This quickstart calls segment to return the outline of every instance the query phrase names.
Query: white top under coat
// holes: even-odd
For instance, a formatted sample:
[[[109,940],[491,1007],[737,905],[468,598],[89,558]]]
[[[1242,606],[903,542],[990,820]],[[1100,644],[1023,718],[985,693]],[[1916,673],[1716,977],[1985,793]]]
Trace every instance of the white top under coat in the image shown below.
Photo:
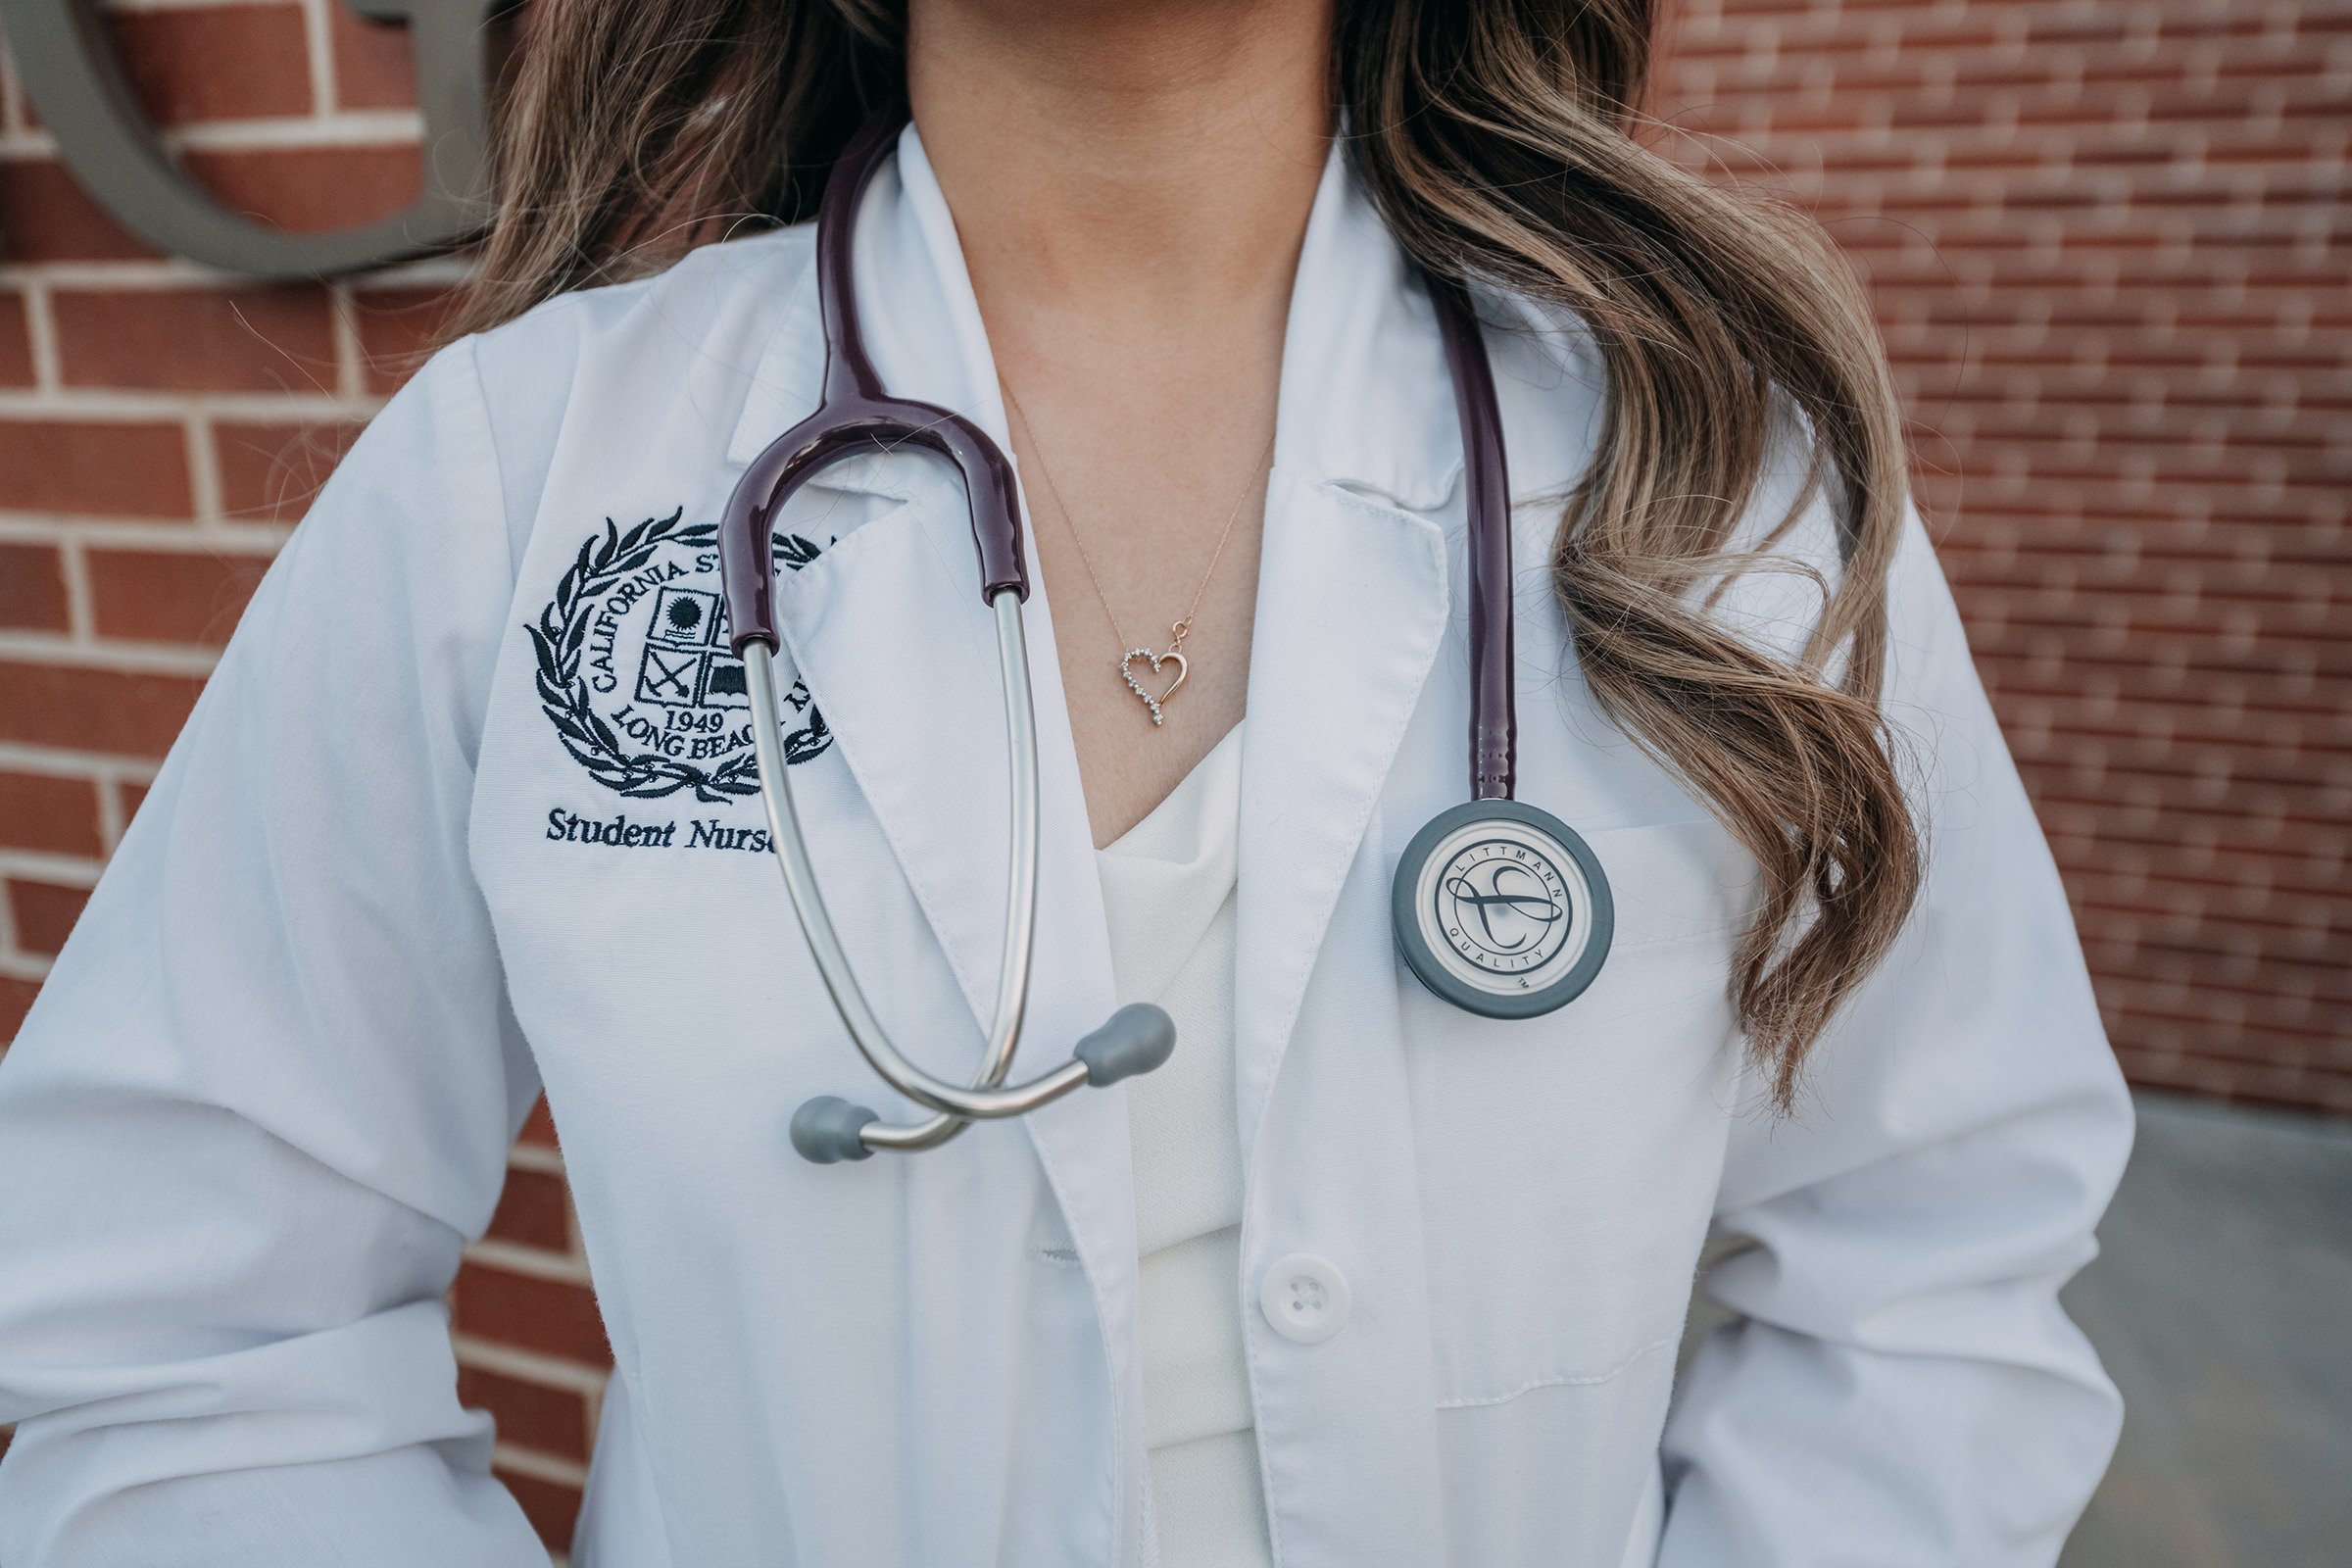
[[[617,658],[644,640],[653,599],[566,595],[607,540],[674,516],[659,567],[680,593],[708,591],[700,539],[752,456],[814,408],[824,360],[806,227],[705,247],[659,278],[568,296],[437,355],[366,431],[270,570],[0,1070],[0,1419],[21,1423],[0,1470],[0,1562],[24,1568],[171,1559],[176,1568],[511,1568],[545,1558],[491,1470],[487,1421],[458,1405],[443,1292],[497,1202],[513,1133],[545,1087],[614,1358],[573,1562],[580,1568],[1121,1568],[1150,1563],[1136,1194],[1125,1105],[1092,1090],[923,1154],[816,1168],[792,1155],[784,1129],[805,1098],[847,1094],[899,1118],[827,1004],[736,774],[723,704],[638,702]],[[2130,1119],[2057,878],[1915,516],[1893,561],[1887,704],[1929,822],[1932,860],[1915,919],[1817,1050],[1795,1117],[1767,1114],[1725,993],[1755,867],[1691,796],[1607,721],[1582,679],[1542,565],[1561,492],[1588,468],[1601,370],[1583,331],[1509,295],[1481,294],[1514,481],[1521,794],[1584,834],[1616,889],[1610,960],[1573,1005],[1524,1023],[1472,1018],[1422,992],[1395,956],[1388,881],[1410,835],[1465,793],[1468,682],[1459,434],[1430,304],[1335,149],[1309,219],[1288,320],[1249,678],[1235,909],[1234,1101],[1243,1188],[1238,1281],[1307,1253],[1351,1286],[1345,1332],[1309,1345],[1242,1314],[1271,1544],[1284,1568],[1861,1562],[2046,1568],[2106,1461],[2119,1401],[2055,1295],[2082,1260],[2129,1144]],[[828,903],[881,1017],[934,1072],[969,1072],[995,987],[1008,840],[1001,690],[960,489],[931,459],[905,452],[845,465],[775,519],[811,552],[777,582],[787,651],[822,711],[793,780]],[[856,268],[884,382],[1004,429],[993,368],[948,209],[910,129],[862,211]],[[1017,1074],[1054,1065],[1115,1004],[1113,963],[1045,592],[1028,599],[1044,808],[1037,967]],[[1803,575],[1744,578],[1720,612],[1762,642],[1796,640],[1813,613]],[[1674,1374],[1691,1278],[1709,1234],[1746,1238],[1704,1282],[1740,1319]],[[1818,502],[1777,550],[1834,573],[1832,518]],[[548,684],[541,624],[591,632],[589,662]],[[1760,537],[1805,466],[1780,452],[1755,503]]]
[[[1243,1192],[1234,1098],[1232,1016],[1243,725],[1235,725],[1149,815],[1097,854],[1118,1000],[1161,1004],[1177,1026],[1178,1050],[1160,1069],[1127,1083],[1138,1242],[1143,1408],[1156,1540],[1163,1568],[1250,1568],[1270,1563],[1237,1286]]]

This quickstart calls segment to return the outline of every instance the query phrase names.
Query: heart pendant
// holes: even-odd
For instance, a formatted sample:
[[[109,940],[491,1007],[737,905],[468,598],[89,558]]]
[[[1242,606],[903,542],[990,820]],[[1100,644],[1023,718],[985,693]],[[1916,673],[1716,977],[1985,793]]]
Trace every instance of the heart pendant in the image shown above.
[[[1190,670],[1185,656],[1173,650],[1163,655],[1139,648],[1128,651],[1120,662],[1120,674],[1125,683],[1148,708],[1153,726],[1163,723],[1163,707],[1182,687]],[[1152,675],[1158,675],[1165,664],[1174,664],[1176,673],[1173,681],[1155,697],[1139,682],[1132,667],[1138,660],[1148,662]]]

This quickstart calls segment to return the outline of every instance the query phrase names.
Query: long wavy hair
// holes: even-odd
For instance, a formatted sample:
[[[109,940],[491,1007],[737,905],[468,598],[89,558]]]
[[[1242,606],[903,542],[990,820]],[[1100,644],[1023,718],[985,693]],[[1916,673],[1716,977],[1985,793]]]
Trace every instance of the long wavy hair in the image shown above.
[[[1886,582],[1908,489],[1898,412],[1862,290],[1818,228],[1794,210],[1690,173],[1636,141],[1658,7],[1647,0],[1338,0],[1330,81],[1352,168],[1407,252],[1432,273],[1496,286],[1573,313],[1587,325],[1607,377],[1602,423],[1590,469],[1565,497],[1548,564],[1589,686],[1611,720],[1682,777],[1761,865],[1761,903],[1734,956],[1731,991],[1744,1034],[1777,1102],[1789,1105],[1807,1049],[1893,941],[1915,898],[1923,856],[1879,701],[1886,647]],[[904,5],[890,0],[569,0],[536,9],[500,120],[496,219],[453,333],[489,327],[563,290],[643,274],[726,232],[809,218],[834,156],[872,107],[904,87]],[[1758,564],[1740,532],[1781,433],[1809,435],[1806,491],[1788,517],[1825,495],[1837,518],[1840,562],[1806,648],[1784,661],[1737,634],[1708,608],[1730,578]]]

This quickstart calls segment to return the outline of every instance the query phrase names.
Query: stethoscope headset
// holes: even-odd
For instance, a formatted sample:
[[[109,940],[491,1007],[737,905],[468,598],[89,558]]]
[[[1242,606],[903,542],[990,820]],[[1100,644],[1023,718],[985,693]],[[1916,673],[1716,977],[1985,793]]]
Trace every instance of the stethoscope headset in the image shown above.
[[[817,286],[827,358],[819,409],[768,445],[739,481],[727,504],[718,540],[733,652],[745,662],[760,792],[790,899],[830,997],[859,1053],[891,1087],[933,1113],[916,1123],[884,1122],[875,1111],[828,1095],[804,1102],[790,1122],[793,1147],[813,1162],[862,1159],[877,1150],[921,1151],[947,1142],[972,1121],[1017,1117],[1086,1085],[1103,1086],[1163,1064],[1176,1043],[1169,1015],[1148,1003],[1126,1005],[1074,1045],[1070,1060],[1026,1083],[1004,1085],[1024,1019],[1035,931],[1040,809],[1036,725],[1022,611],[1028,592],[1016,478],[1004,453],[967,418],[943,408],[887,396],[862,341],[853,282],[854,222],[866,186],[907,117],[902,105],[872,116],[838,157],[821,198],[816,240]],[[968,1086],[941,1081],[904,1056],[871,1011],[828,914],[799,824],[777,711],[771,517],[819,471],[848,458],[910,448],[944,456],[962,476],[979,562],[981,596],[995,615],[1009,753],[1010,862],[998,991],[980,1065]],[[1513,799],[1516,758],[1511,542],[1504,446],[1490,365],[1464,293],[1434,277],[1427,280],[1448,362],[1465,450],[1471,659],[1470,799],[1438,814],[1411,839],[1393,880],[1391,914],[1404,962],[1433,994],[1474,1014],[1506,1020],[1540,1016],[1575,999],[1599,971],[1610,946],[1614,909],[1603,870],[1582,838],[1551,814]]]

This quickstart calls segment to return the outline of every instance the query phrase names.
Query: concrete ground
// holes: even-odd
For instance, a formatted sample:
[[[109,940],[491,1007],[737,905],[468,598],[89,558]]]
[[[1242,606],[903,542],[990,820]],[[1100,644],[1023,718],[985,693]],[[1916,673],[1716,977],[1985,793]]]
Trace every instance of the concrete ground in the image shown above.
[[[2127,1400],[2126,1425],[2112,1469],[2063,1557],[2061,1568],[2352,1568],[2352,1123],[2142,1094],[2135,1152],[2101,1232],[2102,1255],[2066,1290],[2064,1302],[2094,1343]]]

